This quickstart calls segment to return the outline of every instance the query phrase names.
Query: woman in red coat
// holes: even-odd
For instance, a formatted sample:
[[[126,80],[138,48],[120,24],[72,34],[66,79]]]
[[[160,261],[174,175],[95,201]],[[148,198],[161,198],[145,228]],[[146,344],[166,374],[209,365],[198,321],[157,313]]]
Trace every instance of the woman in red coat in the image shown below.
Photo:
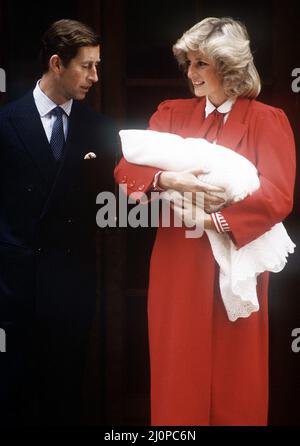
[[[230,322],[221,299],[218,281],[218,268],[205,232],[201,238],[185,238],[186,228],[162,227],[158,229],[151,260],[148,308],[151,375],[151,424],[156,425],[266,425],[268,414],[268,273],[261,274],[256,282],[260,309],[249,317]],[[150,121],[150,129],[178,134],[183,137],[203,137],[238,152],[256,165],[260,180],[260,188],[242,201],[232,204],[216,213],[209,213],[211,204],[220,204],[220,200],[211,194],[211,188],[200,181],[195,172],[160,172],[156,168],[133,165],[122,159],[115,171],[116,182],[128,185],[128,193],[151,190],[155,187],[205,193],[205,227],[220,232],[228,232],[237,249],[256,239],[289,214],[292,208],[295,171],[294,141],[289,123],[283,111],[254,100],[260,91],[260,81],[252,59],[247,32],[242,24],[229,18],[207,18],[194,26],[181,37],[173,48],[177,61],[185,68],[195,99],[169,100],[160,104]]]

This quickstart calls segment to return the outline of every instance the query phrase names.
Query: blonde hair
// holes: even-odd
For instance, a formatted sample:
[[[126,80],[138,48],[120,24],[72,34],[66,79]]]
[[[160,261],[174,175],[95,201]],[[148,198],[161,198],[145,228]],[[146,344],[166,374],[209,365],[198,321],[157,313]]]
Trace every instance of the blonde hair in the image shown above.
[[[246,28],[242,23],[231,18],[217,18],[211,17],[203,20],[195,25],[183,34],[173,47],[173,52],[179,64],[183,69],[187,70],[187,51],[197,51],[212,61],[221,80],[222,78],[225,95],[229,97],[241,97],[256,98],[260,92],[261,86],[260,78],[253,61],[253,57],[251,51],[249,37]]]

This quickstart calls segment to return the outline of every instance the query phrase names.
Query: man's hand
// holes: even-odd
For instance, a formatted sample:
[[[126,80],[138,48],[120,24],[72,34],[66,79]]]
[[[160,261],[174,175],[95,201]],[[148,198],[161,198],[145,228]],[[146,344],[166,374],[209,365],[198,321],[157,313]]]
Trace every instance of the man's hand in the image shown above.
[[[158,182],[158,186],[163,189],[173,189],[181,193],[190,192],[194,193],[196,192],[200,192],[204,193],[204,210],[209,213],[211,210],[211,206],[218,206],[223,204],[226,202],[223,199],[212,194],[214,192],[225,192],[224,189],[219,187],[210,185],[199,180],[198,175],[209,173],[200,169],[194,169],[194,170],[178,172],[166,171],[162,172],[159,177]],[[197,204],[196,194],[193,198],[193,203]]]

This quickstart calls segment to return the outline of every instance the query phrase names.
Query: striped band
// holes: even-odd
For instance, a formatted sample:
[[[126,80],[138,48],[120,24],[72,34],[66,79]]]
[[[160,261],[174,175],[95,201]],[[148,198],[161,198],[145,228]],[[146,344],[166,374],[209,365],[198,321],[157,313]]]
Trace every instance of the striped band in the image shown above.
[[[217,212],[210,214],[213,222],[218,233],[230,232],[231,231],[230,227],[227,222],[223,216],[221,212]]]

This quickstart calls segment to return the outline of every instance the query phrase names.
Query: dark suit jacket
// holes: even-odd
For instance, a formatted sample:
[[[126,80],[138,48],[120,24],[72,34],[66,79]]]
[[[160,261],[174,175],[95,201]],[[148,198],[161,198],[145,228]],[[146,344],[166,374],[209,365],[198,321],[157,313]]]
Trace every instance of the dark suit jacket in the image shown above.
[[[95,267],[96,195],[103,190],[110,190],[113,186],[112,174],[116,147],[116,134],[111,121],[80,102],[74,101],[69,121],[69,129],[63,159],[59,164],[55,161],[31,92],[22,98],[0,109],[0,327],[7,331],[7,352],[19,351],[22,338],[28,340],[27,332],[32,325],[38,328],[34,335],[42,340],[39,349],[47,351],[49,357],[55,353],[55,362],[62,368],[81,370],[80,353],[84,351],[91,322],[94,313],[96,292]],[[83,160],[87,152],[94,152],[98,158],[91,160]],[[24,337],[19,334],[24,329]],[[13,335],[14,329],[18,335]]]
[[[95,232],[96,196],[100,191],[111,188],[113,163],[115,145],[115,135],[110,121],[79,102],[74,101],[70,117],[69,128],[63,160],[58,166],[53,157],[31,92],[24,97],[0,110],[0,260],[2,266],[0,276],[0,299],[2,310],[16,309],[22,303],[28,302],[36,293],[39,288],[40,279],[48,281],[44,286],[58,289],[70,285],[67,274],[71,262],[73,271],[76,258],[79,263],[72,274],[75,282],[77,271],[82,277],[93,250],[93,237]],[[97,158],[92,160],[84,160],[85,154],[91,151],[97,154]],[[53,264],[46,261],[51,259],[54,250],[60,258]],[[41,278],[36,275],[38,270],[46,275]],[[78,294],[82,287],[76,289]]]

